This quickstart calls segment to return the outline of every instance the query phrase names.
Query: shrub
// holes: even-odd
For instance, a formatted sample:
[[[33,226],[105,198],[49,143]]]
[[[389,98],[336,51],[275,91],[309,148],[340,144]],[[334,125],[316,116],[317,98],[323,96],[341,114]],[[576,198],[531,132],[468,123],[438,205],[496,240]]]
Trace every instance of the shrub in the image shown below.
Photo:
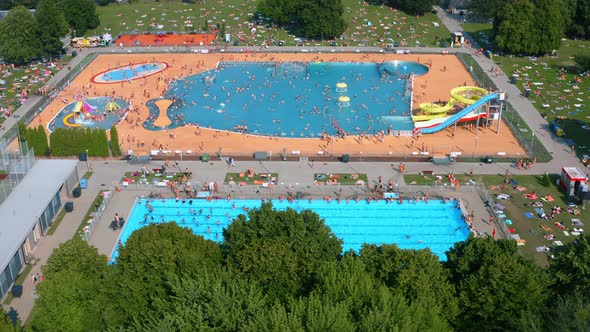
[[[118,132],[116,126],[112,126],[110,130],[111,146],[111,150],[112,156],[116,157],[117,156],[121,156],[121,151],[119,143]]]

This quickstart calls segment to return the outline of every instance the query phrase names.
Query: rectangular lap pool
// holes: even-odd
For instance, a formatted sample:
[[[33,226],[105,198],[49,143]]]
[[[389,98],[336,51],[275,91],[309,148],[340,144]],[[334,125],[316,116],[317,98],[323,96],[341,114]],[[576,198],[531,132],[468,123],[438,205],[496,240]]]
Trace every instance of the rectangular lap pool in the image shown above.
[[[335,235],[342,239],[344,251],[353,250],[358,252],[363,243],[374,244],[396,244],[403,249],[420,249],[429,248],[442,260],[446,259],[445,252],[457,242],[466,240],[469,235],[469,228],[461,216],[461,212],[456,203],[431,200],[427,203],[423,202],[411,203],[406,201],[402,204],[383,201],[336,202],[299,200],[293,202],[273,200],[273,207],[278,210],[290,208],[299,211],[309,209],[317,213],[333,231]],[[213,200],[195,199],[184,203],[169,199],[164,202],[160,199],[149,202],[153,207],[151,214],[146,206],[147,199],[136,202],[120,236],[120,240],[123,244],[134,231],[148,224],[175,221],[181,226],[188,227],[196,234],[216,242],[224,241],[222,231],[238,214],[246,214],[245,210],[260,207],[262,200]],[[115,259],[119,253],[116,246],[111,258]]]

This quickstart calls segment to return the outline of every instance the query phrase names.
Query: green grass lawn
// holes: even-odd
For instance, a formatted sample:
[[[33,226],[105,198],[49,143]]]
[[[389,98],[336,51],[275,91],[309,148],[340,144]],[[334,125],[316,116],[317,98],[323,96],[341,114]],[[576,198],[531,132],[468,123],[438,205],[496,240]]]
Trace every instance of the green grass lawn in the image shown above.
[[[577,54],[590,52],[590,41],[564,40],[556,56],[536,57],[501,56],[494,57],[496,62],[520,90],[524,92],[527,84],[531,91],[529,98],[537,110],[551,123],[555,120],[565,132],[565,138],[573,140],[577,146],[577,153],[582,159],[584,155],[590,155],[590,76],[577,70],[574,58]],[[484,39],[490,40],[491,24],[463,24],[465,30],[471,32],[471,35],[479,41],[478,36],[485,36]],[[491,49],[494,45],[487,44]],[[563,69],[564,75],[560,74]]]
[[[249,23],[256,20],[256,2],[239,0],[211,1],[204,1],[204,4],[187,4],[176,0],[163,2],[146,1],[141,3],[125,4],[114,4],[104,7],[96,7],[102,24],[96,29],[87,32],[86,36],[101,34],[108,32],[115,37],[120,33],[147,32],[152,22],[163,27],[152,29],[156,31],[162,30],[178,32],[203,31],[206,25],[226,24],[226,32],[232,34],[232,38],[239,36],[245,38],[245,42],[260,45],[263,40],[269,42],[283,40],[287,46],[297,44],[296,37],[284,29],[271,26],[265,19],[260,19],[256,34],[251,38]],[[436,46],[440,40],[450,41],[450,33],[440,22],[435,14],[429,13],[419,18],[382,6],[370,5],[363,1],[353,0],[343,0],[345,21],[349,24],[341,39],[336,42],[340,45],[345,44],[352,46],[378,46],[382,43],[397,43],[410,46]],[[329,41],[309,41],[306,45],[328,45]],[[438,27],[432,23],[437,23]]]
[[[87,179],[87,180],[92,176],[94,172],[90,171],[86,172],[83,176],[82,179]]]
[[[11,68],[10,66],[3,66],[0,76],[0,84],[3,80],[4,84],[0,85],[0,108],[7,109],[10,107],[13,113],[22,103],[23,93],[23,88],[27,87],[30,95],[36,94],[38,89],[44,86],[46,83],[59,69],[58,67],[50,67],[44,63],[34,63],[24,66]],[[6,113],[0,111],[0,123],[4,122]]]
[[[494,47],[492,36],[492,28],[491,24],[487,23],[463,23],[461,25],[465,32],[466,32],[482,47],[489,49],[493,49]]]
[[[517,181],[519,186],[525,187],[526,191],[518,191],[511,185],[504,185],[504,174],[496,175],[474,175],[472,179],[477,183],[484,184],[494,199],[494,204],[499,203],[506,207],[505,214],[508,219],[512,220],[513,224],[507,226],[514,229],[515,234],[519,234],[522,239],[526,240],[526,245],[518,247],[523,255],[533,258],[539,265],[545,265],[549,262],[547,253],[537,252],[536,247],[545,246],[554,247],[551,241],[546,240],[544,236],[547,232],[540,225],[544,225],[551,229],[551,234],[555,235],[555,239],[561,241],[565,244],[575,239],[575,236],[566,236],[563,231],[555,227],[554,222],[561,222],[570,230],[575,227],[570,220],[575,217],[581,220],[590,220],[590,212],[580,209],[581,215],[575,216],[567,212],[567,200],[564,194],[555,183],[558,175],[551,175],[548,186],[543,176],[523,176],[513,175],[509,178]],[[524,205],[535,201],[542,202],[545,213],[550,214],[552,207],[558,206],[565,210],[551,220],[544,220],[538,217],[534,207]],[[405,183],[426,184],[434,185],[436,175],[404,175]],[[554,198],[555,202],[544,202],[540,199],[534,200],[527,199],[523,194],[535,192],[539,198],[549,195]],[[455,174],[456,178],[464,185],[470,178],[468,174]],[[503,193],[512,196],[509,200],[497,200],[497,195]],[[450,183],[446,176],[442,174],[442,185]],[[528,218],[524,215],[528,212],[532,213],[534,217]],[[503,186],[494,189],[489,186]]]
[[[521,91],[525,90],[526,83],[530,85],[531,92],[529,98],[537,110],[547,119],[548,123],[556,121],[565,132],[565,138],[573,140],[578,147],[577,152],[580,157],[586,154],[590,154],[590,76],[582,77],[581,73],[575,69],[575,63],[573,58],[577,52],[587,52],[586,47],[590,48],[590,42],[565,40],[556,57],[545,57],[537,59],[526,57],[503,57],[499,60],[504,72],[515,80],[515,84]],[[564,74],[559,73],[563,70]]]
[[[228,184],[251,185],[260,185],[264,183],[271,182],[275,185],[278,181],[279,175],[278,173],[255,173],[252,177],[247,176],[247,171],[242,173],[227,173],[224,180],[224,184]]]
[[[325,184],[330,181],[329,185],[330,184],[350,185],[354,185],[358,184],[360,185],[364,185],[368,184],[368,178],[366,174],[339,173],[328,173],[330,174],[322,173],[314,173],[314,182]]]
[[[61,223],[67,212],[62,208],[58,214],[49,228],[47,232],[48,235],[53,235],[57,229],[60,223]]]

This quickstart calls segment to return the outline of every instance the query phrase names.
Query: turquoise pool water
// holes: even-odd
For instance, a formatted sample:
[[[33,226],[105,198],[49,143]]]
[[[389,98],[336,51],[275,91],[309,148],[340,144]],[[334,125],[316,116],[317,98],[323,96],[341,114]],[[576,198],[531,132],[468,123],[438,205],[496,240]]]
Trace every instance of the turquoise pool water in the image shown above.
[[[123,67],[106,71],[103,73],[97,75],[92,79],[96,83],[115,83],[123,81],[131,80],[148,76],[163,70],[168,66],[163,63],[142,63],[138,64],[130,65]]]
[[[446,259],[445,252],[457,242],[466,240],[469,235],[468,225],[461,218],[460,212],[455,203],[432,200],[427,203],[423,202],[398,204],[383,201],[335,202],[298,200],[293,202],[273,200],[273,208],[280,210],[290,208],[300,211],[307,209],[314,210],[343,242],[343,251],[354,250],[358,252],[363,243],[376,244],[396,244],[403,249],[420,249],[429,248],[442,260]],[[119,239],[124,244],[134,231],[150,223],[170,222],[175,221],[180,225],[191,229],[194,233],[212,241],[219,242],[223,241],[222,231],[238,214],[245,214],[243,207],[254,208],[261,206],[261,200],[211,200],[197,199],[183,203],[170,200],[163,202],[159,200],[152,201],[153,212],[149,213],[144,201],[136,203],[124,227]],[[116,247],[111,257],[114,260],[118,254]],[[195,216],[190,213],[191,209],[195,211]]]
[[[150,118],[144,122],[144,128],[151,130],[163,130],[191,124],[223,130],[237,131],[247,127],[247,132],[253,134],[295,138],[319,137],[323,131],[334,135],[340,132],[359,134],[364,131],[368,134],[390,130],[410,130],[414,127],[412,121],[400,121],[400,117],[407,120],[410,114],[411,86],[409,79],[410,75],[421,75],[427,72],[428,68],[416,62],[391,61],[382,63],[304,62],[277,63],[273,62],[221,62],[217,69],[182,78],[171,83],[165,97],[173,101],[167,112],[172,124],[165,128],[153,126],[153,121],[159,116],[159,110],[154,107],[150,108]]]
[[[110,130],[112,126],[122,120],[126,116],[129,105],[124,99],[118,98],[113,99],[109,97],[94,97],[83,100],[95,109],[91,111],[91,116],[98,116],[99,121],[94,121],[90,119],[81,119],[75,120],[70,117],[68,122],[72,124],[77,124],[84,128],[100,128]],[[62,108],[48,125],[48,128],[51,132],[57,128],[63,128],[67,127],[64,123],[64,118],[71,114],[76,107],[77,101],[75,101]],[[107,104],[113,101],[121,108],[119,110],[109,111],[107,108]]]

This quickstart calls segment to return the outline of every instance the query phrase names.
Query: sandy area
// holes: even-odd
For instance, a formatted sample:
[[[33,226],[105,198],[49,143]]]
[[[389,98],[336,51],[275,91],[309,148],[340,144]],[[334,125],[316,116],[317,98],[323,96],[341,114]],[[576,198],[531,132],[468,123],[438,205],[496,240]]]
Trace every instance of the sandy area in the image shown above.
[[[154,126],[161,127],[165,127],[171,124],[172,122],[168,116],[167,111],[169,107],[172,103],[172,100],[164,99],[155,102],[155,104],[158,108],[160,112],[159,117],[155,120],[154,121]]]
[[[306,53],[256,54],[252,53],[228,54],[219,53],[215,54],[129,54],[99,55],[42,113],[31,125],[47,124],[62,107],[73,100],[76,95],[84,93],[87,97],[113,95],[129,100],[135,110],[129,113],[126,120],[118,125],[121,146],[124,151],[129,149],[154,150],[161,146],[166,150],[192,151],[196,153],[215,153],[222,149],[224,155],[250,155],[255,151],[267,151],[276,156],[284,152],[298,151],[303,155],[315,156],[321,151],[325,154],[339,155],[345,153],[358,156],[419,155],[423,150],[433,154],[447,154],[454,150],[468,156],[489,154],[496,155],[499,151],[514,156],[526,154],[505,124],[501,123],[501,135],[496,132],[497,124],[486,130],[479,130],[476,138],[475,129],[465,125],[452,126],[436,134],[424,135],[417,140],[410,137],[387,136],[381,141],[372,137],[362,139],[351,136],[329,142],[316,138],[271,138],[202,128],[197,131],[195,127],[183,127],[164,132],[149,131],[142,128],[141,124],[148,116],[149,112],[145,104],[150,99],[162,96],[165,92],[165,81],[214,68],[219,61],[349,61],[378,62],[396,60],[416,61],[431,67],[426,75],[416,77],[414,87],[414,109],[420,102],[447,101],[452,88],[466,84],[471,86],[475,83],[459,60],[453,55],[340,54],[314,54]],[[169,68],[155,75],[129,82],[110,84],[97,84],[90,82],[93,76],[109,68],[148,61],[162,61],[171,64]]]

